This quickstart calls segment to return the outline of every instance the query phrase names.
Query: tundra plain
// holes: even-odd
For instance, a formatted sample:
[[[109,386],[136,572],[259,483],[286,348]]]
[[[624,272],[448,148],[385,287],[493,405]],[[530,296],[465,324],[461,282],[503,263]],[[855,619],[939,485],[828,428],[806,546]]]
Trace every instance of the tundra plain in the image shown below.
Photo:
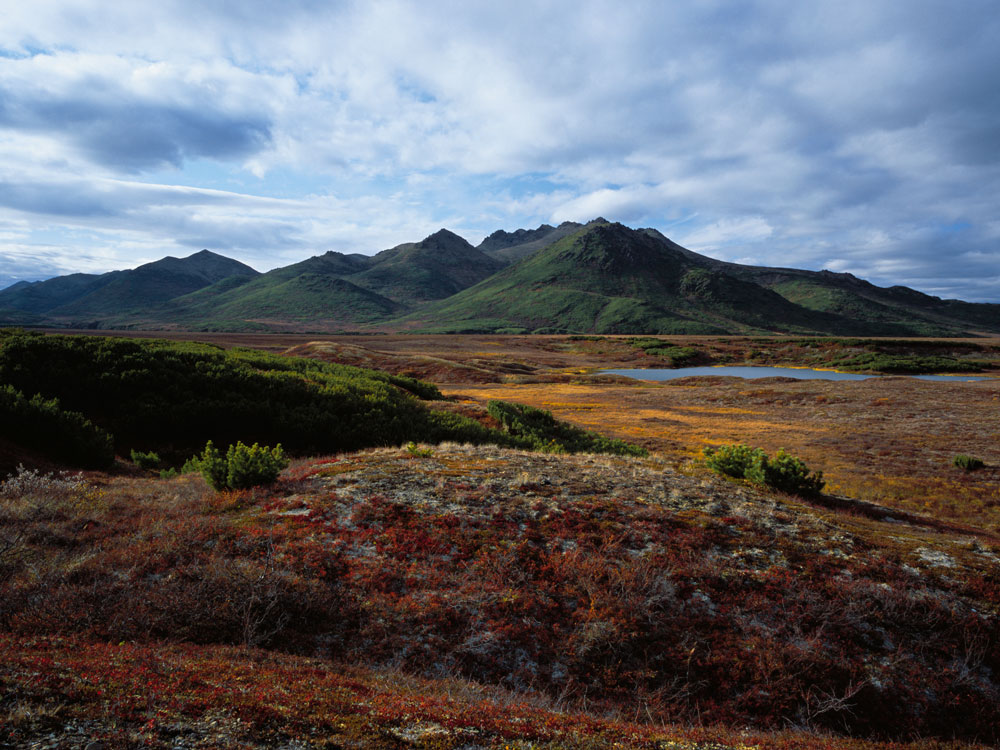
[[[598,374],[607,367],[666,367],[679,361],[823,366],[868,355],[872,341],[680,336],[643,348],[635,337],[174,334],[178,337],[373,368],[437,383],[447,399],[432,406],[490,423],[485,403],[496,398],[543,408],[567,422],[646,447],[648,458],[557,455],[451,444],[380,448],[295,460],[273,487],[215,493],[195,474],[163,479],[120,461],[112,472],[89,472],[43,490],[34,501],[6,500],[2,531],[24,558],[4,609],[0,747],[82,747],[96,738],[106,747],[665,748],[987,747],[995,742],[1000,559],[1000,381],[926,382],[897,375],[854,382],[704,377],[655,384]],[[700,461],[703,447],[739,442],[801,457],[828,482],[819,498],[797,498],[714,475]],[[873,342],[898,358],[946,357],[960,370],[1000,375],[1000,339]],[[980,457],[986,466],[968,473],[952,464],[958,453]]]

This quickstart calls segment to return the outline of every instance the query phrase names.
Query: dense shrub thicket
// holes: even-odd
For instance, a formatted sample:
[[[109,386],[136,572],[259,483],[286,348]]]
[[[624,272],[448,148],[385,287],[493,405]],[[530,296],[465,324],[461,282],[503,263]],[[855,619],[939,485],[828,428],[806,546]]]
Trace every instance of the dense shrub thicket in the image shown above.
[[[504,431],[493,429],[462,415],[429,409],[424,401],[442,398],[434,384],[383,372],[243,349],[226,350],[210,344],[156,340],[44,335],[0,330],[0,382],[20,391],[29,387],[41,393],[36,410],[47,399],[58,398],[64,407],[81,414],[60,418],[89,425],[88,419],[113,436],[114,447],[105,432],[102,459],[85,464],[105,465],[113,461],[113,448],[123,455],[152,456],[174,465],[201,451],[207,440],[219,445],[281,444],[292,455],[313,455],[378,446],[400,445],[412,440],[433,443],[448,441],[566,452],[582,451],[642,455],[645,450],[555,421],[548,412],[495,402],[490,411],[504,426]],[[40,423],[35,432],[55,444],[65,430]]]
[[[62,410],[58,399],[47,399],[37,394],[30,398],[10,385],[0,385],[0,437],[31,449],[52,460],[81,468],[105,468],[114,461],[114,452],[111,436],[78,412]]]
[[[644,456],[648,453],[644,448],[616,439],[606,437],[556,420],[550,412],[525,405],[494,400],[487,403],[488,413],[499,421],[517,447],[555,453],[603,453],[619,455]]]
[[[707,448],[703,450],[706,465],[718,473],[737,478],[742,478],[759,485],[771,487],[790,494],[811,495],[820,493],[825,485],[821,472],[811,472],[802,460],[792,456],[780,449],[773,459],[760,449],[739,444],[723,446],[717,449]]]
[[[418,399],[441,398],[433,384],[381,372],[299,358],[284,357],[251,350],[226,350],[207,344],[98,337],[56,336],[11,332],[0,334],[0,382],[19,390],[32,389],[47,398],[58,398],[65,408],[81,413],[114,435],[115,448],[126,456],[131,449],[155,450],[167,461],[178,461],[201,449],[207,439],[226,446],[241,441],[268,444],[282,443],[292,453],[307,454],[399,443],[444,430]]]

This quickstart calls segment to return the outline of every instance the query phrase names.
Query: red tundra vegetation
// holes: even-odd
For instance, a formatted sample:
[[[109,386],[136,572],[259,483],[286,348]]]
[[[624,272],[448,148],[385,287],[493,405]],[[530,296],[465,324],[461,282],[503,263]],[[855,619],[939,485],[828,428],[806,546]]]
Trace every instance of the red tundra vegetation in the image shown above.
[[[215,493],[193,474],[167,479],[103,475],[61,476],[23,472],[0,486],[0,747],[26,747],[56,732],[63,743],[98,737],[109,747],[476,747],[797,748],[894,746],[935,747],[1000,741],[1000,548],[991,536],[925,522],[919,517],[888,518],[761,490],[711,475],[695,461],[550,455],[445,444],[423,450],[381,449],[294,462],[272,487]]]

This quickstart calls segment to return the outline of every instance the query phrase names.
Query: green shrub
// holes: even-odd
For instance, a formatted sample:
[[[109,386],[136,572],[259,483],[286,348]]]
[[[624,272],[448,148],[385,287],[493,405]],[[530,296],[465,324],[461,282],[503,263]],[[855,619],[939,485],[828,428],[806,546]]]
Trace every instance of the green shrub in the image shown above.
[[[161,463],[160,457],[155,451],[150,451],[145,453],[132,449],[130,452],[130,456],[133,463],[140,468],[146,470],[153,470],[158,469]]]
[[[814,495],[820,493],[825,485],[821,472],[811,472],[805,463],[800,459],[786,453],[782,448],[773,459],[769,459],[765,456],[761,462],[762,476],[766,485],[790,494],[805,495]]]
[[[184,462],[179,471],[181,475],[200,472],[200,461],[198,456],[192,456]]]
[[[273,483],[281,472],[288,464],[288,460],[284,454],[280,444],[272,448],[255,443],[249,447],[240,442],[234,446],[230,446],[227,452],[227,485],[233,489],[241,489]]]
[[[411,441],[406,445],[406,449],[409,454],[414,457],[423,458],[431,457],[434,451],[430,448],[420,448],[415,442]]]
[[[737,478],[742,478],[758,485],[770,487],[789,494],[806,495],[815,495],[822,491],[825,484],[821,472],[811,472],[803,461],[780,450],[773,459],[760,449],[740,444],[723,446],[717,449],[707,448],[703,450],[706,465],[718,473]]]
[[[82,468],[105,468],[114,462],[113,438],[104,430],[94,424],[81,413],[62,409],[58,398],[47,399],[38,393],[29,399],[11,385],[0,386],[0,436],[16,444],[29,448],[51,459]]]
[[[186,462],[185,467],[190,464],[195,465],[211,487],[217,490],[221,490],[227,486],[228,466],[227,461],[221,455],[210,439],[202,453]]]
[[[968,472],[974,471],[983,468],[985,465],[981,459],[963,454],[958,454],[953,460],[953,465]]]
[[[724,445],[717,449],[706,447],[703,451],[706,465],[718,473],[737,478],[746,478],[746,473],[751,470],[761,457],[767,458],[765,453],[757,448],[752,448],[744,444]]]
[[[231,489],[242,489],[273,483],[288,463],[280,444],[272,448],[255,443],[250,447],[239,441],[234,445],[230,445],[224,458],[209,440],[202,454],[194,459],[203,476],[214,490]]]

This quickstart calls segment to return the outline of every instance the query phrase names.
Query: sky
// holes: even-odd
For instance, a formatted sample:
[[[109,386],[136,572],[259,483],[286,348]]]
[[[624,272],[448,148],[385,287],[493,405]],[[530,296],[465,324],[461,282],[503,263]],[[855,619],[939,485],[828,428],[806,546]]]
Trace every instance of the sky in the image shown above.
[[[476,245],[490,232],[603,217],[634,227],[653,227],[691,250],[732,262],[849,272],[882,286],[901,284],[943,297],[1000,303],[1000,12],[994,0],[639,0],[459,1],[161,0],[120,3],[104,0],[0,1],[0,285],[79,271],[97,273],[209,249],[265,271],[331,250],[368,254],[448,228]]]

